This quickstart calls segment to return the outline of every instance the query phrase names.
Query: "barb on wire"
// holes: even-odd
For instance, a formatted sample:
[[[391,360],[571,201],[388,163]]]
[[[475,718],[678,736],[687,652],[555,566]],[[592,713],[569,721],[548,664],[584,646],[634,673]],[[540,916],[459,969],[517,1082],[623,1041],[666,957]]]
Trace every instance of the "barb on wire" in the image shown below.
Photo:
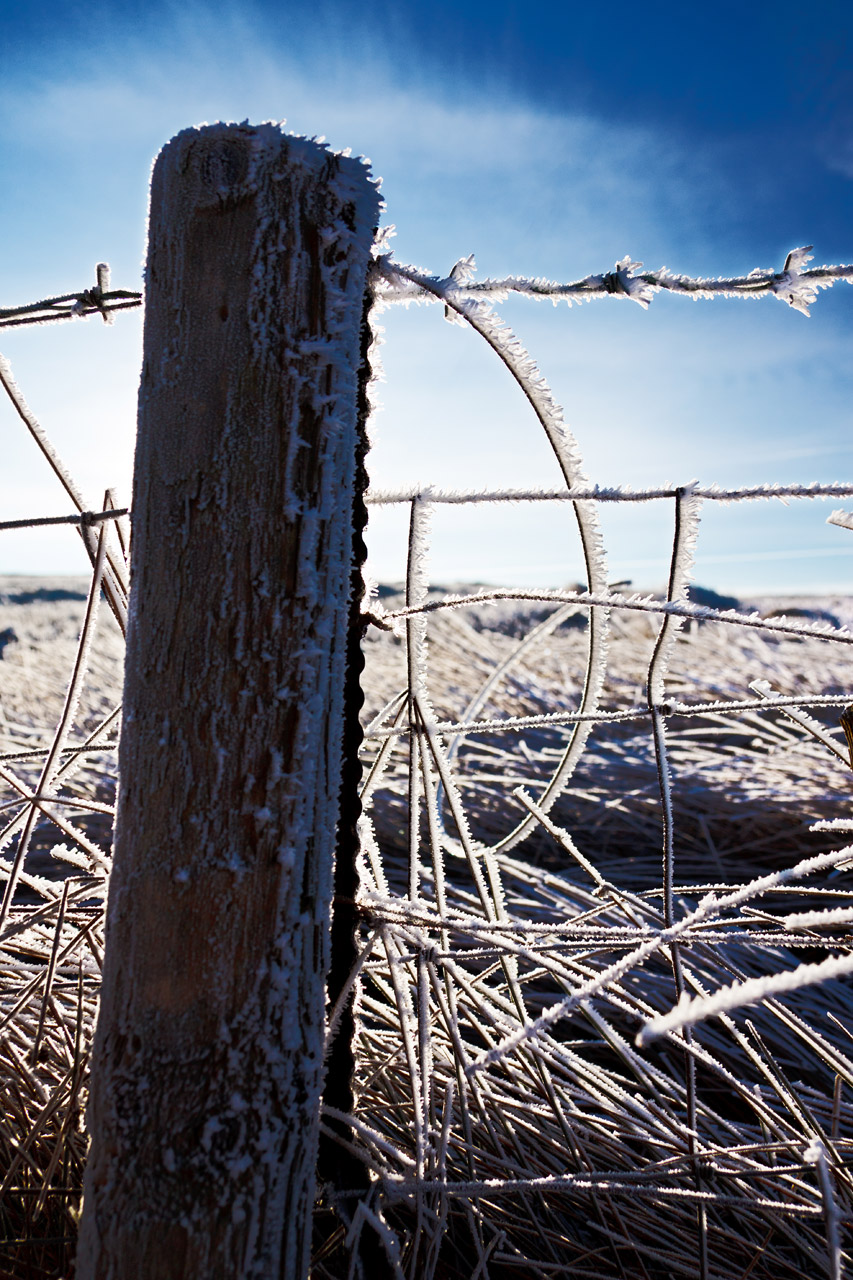
[[[15,307],[0,308],[0,328],[5,328],[47,323],[100,313],[105,323],[112,323],[112,312],[141,306],[142,296],[140,291],[110,290],[110,270],[107,263],[98,263],[96,269],[96,283],[89,288],[76,293],[62,295]]]

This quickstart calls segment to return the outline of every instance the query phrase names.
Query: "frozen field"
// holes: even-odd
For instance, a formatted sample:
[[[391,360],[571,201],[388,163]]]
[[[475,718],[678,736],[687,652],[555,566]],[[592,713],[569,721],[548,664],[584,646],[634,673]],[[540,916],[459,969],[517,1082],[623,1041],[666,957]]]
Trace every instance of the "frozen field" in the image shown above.
[[[486,721],[488,728],[445,733],[445,756],[470,828],[463,839],[439,790],[440,833],[423,828],[419,918],[407,896],[410,840],[409,738],[393,734],[367,805],[363,914],[373,950],[364,965],[357,1043],[359,1150],[375,1172],[382,1211],[400,1240],[406,1277],[467,1275],[485,1257],[484,1275],[696,1276],[697,1213],[704,1214],[712,1277],[810,1278],[826,1270],[825,1201],[810,1145],[818,1138],[832,1154],[838,1223],[850,1212],[849,1162],[853,1156],[853,1063],[848,1057],[848,988],[843,980],[702,1025],[692,1041],[692,1086],[684,1052],[665,1039],[639,1054],[632,1046],[638,1027],[676,1002],[666,948],[600,988],[537,1038],[538,1052],[498,1051],[507,1038],[665,926],[661,902],[661,800],[644,687],[661,617],[649,613],[615,612],[602,709],[635,714],[596,725],[576,771],[549,816],[580,856],[542,826],[508,854],[484,855],[523,815],[515,788],[537,797],[564,748],[571,726],[550,721],[507,731],[495,723],[508,716],[549,717],[577,706],[586,660],[584,617],[577,613],[549,632],[550,605],[503,602],[431,613],[428,625],[429,691],[437,723]],[[87,1053],[96,1007],[103,939],[101,906],[109,848],[123,642],[108,609],[102,608],[59,785],[34,822],[19,889],[0,934],[3,1087],[14,1100],[0,1130],[8,1220],[32,1235],[32,1199],[41,1196],[44,1232],[69,1240],[86,1143],[82,1126]],[[800,699],[853,695],[853,645],[693,619],[676,642],[665,687],[672,703],[753,702],[736,714],[672,715],[666,728],[673,788],[674,870],[678,914],[690,912],[710,884],[719,892],[844,845],[840,831],[812,831],[815,822],[850,818],[851,776],[836,706],[808,710],[837,753],[778,708],[766,708],[750,686],[765,680],[774,694]],[[11,866],[64,699],[86,603],[86,579],[0,578],[0,734],[3,859]],[[697,928],[678,953],[692,995],[848,950],[844,930],[813,922],[792,932],[780,913],[853,906],[851,872],[831,866]],[[364,722],[367,727],[407,685],[405,628],[367,630]],[[753,599],[740,608],[853,631],[853,600],[829,598]],[[332,1218],[322,1204],[317,1211],[318,1277],[339,1275]],[[375,766],[389,714],[364,742],[365,767]],[[488,874],[488,899],[478,897],[466,839]],[[378,604],[393,615],[403,599],[386,586]],[[532,1178],[558,1179],[549,1192],[517,1185]],[[472,1061],[496,1054],[496,1067],[471,1075]],[[435,1191],[442,1178],[463,1188],[458,1194]],[[691,1113],[695,1139],[684,1138]]]
[[[783,715],[758,709],[733,718],[672,719],[669,739],[683,839],[678,875],[688,881],[735,873],[778,857],[781,848],[813,847],[807,828],[815,817],[846,814],[850,784],[843,763]],[[59,718],[75,657],[88,586],[85,578],[0,577],[0,754],[19,753],[46,747]],[[647,724],[640,718],[597,727],[557,812],[583,848],[606,872],[638,887],[656,879],[660,829],[655,763]],[[848,646],[693,620],[679,637],[666,686],[674,703],[754,698],[749,684],[766,679],[775,693],[802,698],[853,691],[853,653]],[[438,721],[469,720],[472,701],[497,667],[510,661],[522,638],[555,611],[551,606],[505,602],[434,613],[429,620],[429,685]],[[508,829],[512,786],[542,783],[569,730],[560,726],[509,733],[469,734],[457,747],[456,763],[477,837],[491,843]],[[523,653],[476,711],[477,720],[551,713],[577,705],[585,662],[584,616],[579,613]],[[655,615],[615,613],[603,708],[613,710],[643,705],[648,666],[660,622]],[[76,720],[75,740],[83,742],[121,701],[123,640],[108,610],[102,607]],[[397,635],[370,628],[365,641],[365,723],[406,684],[406,653],[402,627]],[[767,618],[778,614],[853,628],[853,601],[848,597],[766,597],[744,603]],[[86,758],[80,774],[96,790],[110,787],[115,752],[100,752]],[[406,790],[391,771],[380,822],[390,837],[395,819],[402,821]],[[56,829],[48,821],[32,848],[33,865],[46,866],[38,850],[55,839]],[[843,747],[836,708],[816,712]],[[403,600],[386,586],[380,602],[391,611]],[[399,753],[397,775],[405,774],[404,752]]]

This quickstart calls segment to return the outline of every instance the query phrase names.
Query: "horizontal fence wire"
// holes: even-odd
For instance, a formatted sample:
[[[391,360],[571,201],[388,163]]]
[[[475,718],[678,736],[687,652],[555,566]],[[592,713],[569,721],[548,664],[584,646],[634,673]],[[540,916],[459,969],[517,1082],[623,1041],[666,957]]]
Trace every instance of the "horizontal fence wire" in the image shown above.
[[[388,247],[388,236],[378,247],[374,272],[382,300],[404,301],[427,294],[441,299],[450,307],[466,300],[491,303],[504,300],[512,293],[538,300],[563,301],[570,305],[599,298],[617,298],[634,301],[647,310],[657,292],[667,292],[696,299],[775,297],[807,315],[820,290],[831,287],[839,281],[853,282],[853,265],[810,267],[813,245],[792,249],[780,271],[756,269],[741,277],[695,278],[670,272],[665,268],[649,272],[628,256],[617,263],[612,271],[590,275],[572,283],[557,283],[541,278],[509,277],[476,281],[474,254],[457,262],[448,277],[440,278],[394,261],[392,254],[380,252]]]
[[[396,264],[380,240],[373,271],[374,316],[391,303],[432,300],[480,333],[524,392],[558,459],[564,487],[458,492],[422,487],[367,493],[369,507],[403,505],[409,516],[406,583],[366,601],[359,962],[329,1019],[329,1043],[340,1025],[341,1002],[357,991],[355,1107],[348,1116],[326,1107],[324,1131],[367,1165],[370,1189],[326,1188],[315,1231],[314,1276],[344,1275],[366,1225],[373,1228],[397,1277],[490,1276],[805,1278],[846,1273],[853,1202],[853,1060],[846,974],[853,972],[853,843],[849,790],[853,765],[853,609],[847,601],[799,602],[787,617],[770,598],[746,605],[690,597],[702,504],[851,498],[853,484],[601,488],[586,481],[576,444],[539,370],[490,307],[510,292],[551,301],[617,297],[647,305],[660,290],[696,298],[773,296],[806,313],[820,289],[853,277],[853,267],[808,268],[808,250],[794,250],[781,270],[722,280],[687,279],[624,260],[612,271],[564,285],[519,278],[476,281],[471,258],[442,278]],[[76,513],[2,522],[1,529],[72,525],[92,564],[87,584],[0,580],[0,1022],[6,1033],[0,1071],[20,1097],[0,1136],[9,1143],[0,1196],[18,1262],[37,1241],[59,1273],[70,1264],[85,1151],[83,1111],[103,952],[132,515],[108,490],[101,511],[91,511],[2,363],[0,381],[17,415],[64,486]],[[436,589],[428,578],[431,516],[441,505],[569,502],[586,570],[586,590]],[[609,584],[599,504],[665,502],[673,513],[668,590],[654,595],[624,595]],[[0,326],[33,324],[140,305],[140,294],[112,290],[102,265],[94,289],[0,312]],[[346,1237],[325,1214],[337,1197],[360,1205]]]
[[[69,525],[94,526],[105,521],[115,520],[130,514],[128,508],[95,512],[85,512],[63,516],[41,517],[33,517],[16,520],[0,522],[0,530],[14,530],[59,525]]]
[[[108,264],[101,263],[96,266],[96,284],[88,289],[76,293],[61,295],[21,306],[9,308],[0,308],[0,329],[47,323],[84,317],[99,313],[107,323],[112,323],[112,312],[136,308],[142,305],[142,295],[139,291],[110,290],[110,273]]]
[[[552,502],[596,501],[609,503],[654,501],[676,498],[680,489],[675,487],[634,490],[629,487],[609,488],[597,486],[578,486],[561,489],[525,489],[454,491],[418,487],[405,490],[371,491],[366,496],[367,505],[400,505],[417,500],[436,505],[455,505],[477,503]],[[853,485],[840,483],[800,485],[770,484],[731,489],[712,486],[691,485],[691,491],[699,499],[724,503],[765,499],[779,500],[853,496]]]

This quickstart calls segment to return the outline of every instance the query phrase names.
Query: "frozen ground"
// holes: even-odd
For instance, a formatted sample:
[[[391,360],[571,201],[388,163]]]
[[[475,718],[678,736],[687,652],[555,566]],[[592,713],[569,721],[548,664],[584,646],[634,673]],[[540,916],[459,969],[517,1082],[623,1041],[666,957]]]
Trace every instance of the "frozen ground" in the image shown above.
[[[755,710],[732,720],[674,718],[669,729],[676,803],[684,823],[681,873],[685,879],[704,879],[712,866],[726,871],[733,855],[761,864],[762,841],[771,840],[777,857],[779,835],[796,845],[815,816],[839,816],[845,812],[850,788],[843,764],[779,712]],[[85,578],[0,577],[0,755],[34,752],[47,746],[60,715],[76,651],[88,584]],[[645,881],[657,874],[654,858],[646,865],[645,855],[660,847],[656,773],[647,722],[631,720],[597,727],[557,813],[587,853]],[[696,621],[687,624],[671,663],[666,692],[677,702],[754,698],[749,685],[766,679],[777,693],[801,697],[853,691],[853,647]],[[505,602],[436,613],[429,620],[429,685],[438,720],[467,720],[474,696],[499,664],[509,662],[522,637],[551,614],[554,606]],[[511,785],[542,782],[569,729],[558,726],[507,733],[471,733],[458,743],[456,767],[471,801],[470,816],[478,838],[491,842],[508,829]],[[583,616],[579,614],[542,639],[509,668],[474,717],[481,720],[555,712],[576,705],[583,677],[585,650]],[[643,705],[645,678],[660,619],[655,615],[616,613],[603,707],[616,709]],[[73,736],[82,743],[117,706],[121,696],[123,641],[108,608],[101,610]],[[365,722],[407,682],[404,636],[369,628],[366,639]],[[853,598],[766,597],[741,603],[767,617],[780,614],[853,628]],[[403,820],[405,753],[400,749],[378,820],[389,837]],[[102,750],[86,757],[75,782],[99,797],[109,791],[116,753]],[[30,867],[48,868],[40,853],[57,841],[56,827],[45,821],[33,842]],[[843,746],[836,708],[816,713]],[[391,585],[381,589],[380,603],[391,611],[403,602]],[[457,585],[435,589],[432,599],[460,591]],[[33,776],[38,764],[18,760],[16,767]],[[696,593],[697,602],[713,602],[710,595]]]
[[[679,833],[678,879],[695,882],[761,866],[785,849],[824,848],[827,839],[807,832],[815,817],[840,817],[847,813],[850,774],[845,765],[783,714],[758,708],[732,717],[672,718],[668,732]],[[490,720],[570,710],[578,703],[585,662],[584,616],[578,613],[513,660],[521,639],[554,612],[551,605],[504,601],[429,615],[429,686],[438,721]],[[35,753],[48,746],[61,713],[74,658],[89,585],[84,578],[1,577],[0,582],[0,755],[35,785],[41,761]],[[555,815],[602,870],[634,888],[650,886],[659,876],[660,818],[656,768],[647,718],[597,726]],[[853,692],[853,646],[762,632],[716,623],[691,621],[678,639],[667,680],[667,694],[676,702],[755,699],[749,684],[765,679],[776,693],[798,697]],[[473,732],[450,742],[474,834],[488,844],[500,838],[518,817],[513,786],[543,784],[567,738],[569,726],[554,725],[514,731]],[[604,709],[643,707],[648,666],[660,622],[658,615],[618,612],[614,614]],[[121,698],[123,640],[109,611],[102,606],[72,738],[79,745],[113,713]],[[370,627],[365,640],[365,723],[407,683],[404,629],[398,623],[397,634]],[[853,628],[853,598],[767,597],[739,603],[767,618],[777,615]],[[406,817],[406,749],[400,743],[376,802],[376,826],[391,843],[402,840]],[[74,794],[109,801],[115,777],[114,732],[100,736],[101,749],[81,757],[74,781]],[[62,837],[53,822],[42,820],[34,833],[26,868],[36,874],[55,874],[51,851]],[[103,814],[77,813],[83,828],[107,847],[110,823]],[[526,855],[564,866],[565,860],[541,834],[526,845]],[[837,707],[814,711],[843,748]],[[379,604],[391,612],[404,602],[393,586],[382,587]],[[484,702],[473,703],[478,692],[502,663],[507,668]],[[460,592],[457,585],[434,589],[431,599]],[[713,594],[696,592],[697,603],[714,603]]]
[[[667,1042],[638,1056],[631,1046],[639,1025],[674,1004],[673,971],[665,952],[639,963],[537,1039],[537,1054],[515,1049],[496,1067],[469,1078],[462,1069],[661,928],[661,803],[644,687],[661,615],[614,612],[603,709],[637,713],[595,726],[578,769],[550,815],[599,876],[596,884],[565,845],[541,828],[513,852],[489,862],[485,852],[522,816],[513,789],[539,795],[568,738],[566,722],[502,729],[503,718],[571,712],[578,702],[587,657],[583,619],[577,614],[549,632],[550,605],[503,602],[429,614],[428,663],[431,702],[439,722],[489,722],[444,738],[476,851],[467,863],[441,795],[443,834],[422,826],[420,900],[406,898],[411,843],[408,736],[396,737],[367,808],[377,842],[364,867],[364,911],[374,950],[364,965],[357,1047],[359,1150],[378,1177],[377,1203],[400,1240],[405,1277],[469,1275],[488,1253],[484,1276],[697,1277],[697,1230],[703,1231],[713,1276],[808,1280],[826,1267],[825,1200],[814,1171],[816,1134],[832,1155],[837,1228],[853,1202],[848,1166],[853,1155],[853,1061],[847,1058],[848,987],[842,981],[766,1004],[736,1022],[712,1019],[697,1032],[692,1085],[683,1049]],[[88,1045],[96,1010],[102,947],[103,854],[108,853],[123,642],[109,611],[102,607],[69,747],[54,805],[35,821],[21,885],[0,936],[0,1084],[13,1099],[0,1138],[8,1187],[27,1150],[29,1185],[45,1194],[45,1233],[73,1232],[74,1198],[86,1152],[82,1120]],[[747,710],[670,716],[666,737],[672,774],[677,912],[697,902],[696,885],[732,886],[843,844],[843,834],[810,830],[816,820],[850,816],[851,774],[836,706],[809,709],[840,755],[779,709],[763,706],[750,687],[758,679],[791,698],[853,698],[853,645],[693,619],[679,636],[668,670],[666,696],[677,704],[752,701]],[[8,869],[64,702],[86,603],[86,579],[0,577],[0,841]],[[839,866],[688,936],[679,962],[693,994],[847,950],[844,933],[818,925],[792,933],[780,911],[853,904],[853,873]],[[365,726],[407,686],[405,626],[369,628],[365,640]],[[843,596],[743,601],[762,614],[853,629],[853,601]],[[316,1278],[347,1273],[332,1247],[336,1219],[318,1207]],[[14,1230],[29,1231],[31,1200],[6,1192],[3,1207]],[[473,1187],[456,1197],[411,1191],[414,1176]],[[511,1187],[532,1176],[570,1179],[546,1195]],[[372,767],[384,740],[374,732],[363,744],[365,767]],[[489,873],[487,899],[473,892],[478,861]],[[403,598],[387,586],[378,603],[392,615]],[[62,945],[49,992],[43,986],[57,939]],[[696,1115],[696,1139],[684,1140],[690,1114]],[[705,1226],[697,1229],[698,1203],[708,1204]],[[537,643],[520,648],[538,625]]]

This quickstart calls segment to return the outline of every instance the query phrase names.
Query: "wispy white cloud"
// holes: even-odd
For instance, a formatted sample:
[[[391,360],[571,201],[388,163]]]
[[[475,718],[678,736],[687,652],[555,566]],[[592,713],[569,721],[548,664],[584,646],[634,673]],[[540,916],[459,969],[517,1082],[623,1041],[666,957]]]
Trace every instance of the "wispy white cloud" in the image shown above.
[[[549,111],[478,80],[474,63],[462,85],[441,66],[425,65],[391,35],[353,35],[334,27],[334,6],[319,7],[315,35],[245,8],[211,18],[209,5],[166,9],[136,34],[107,22],[99,39],[54,57],[51,68],[23,65],[0,85],[6,169],[23,198],[7,207],[0,247],[0,295],[13,301],[71,286],[101,257],[111,258],[117,283],[132,286],[139,277],[149,165],[158,147],[179,128],[209,119],[287,119],[289,127],[370,156],[386,197],[400,257],[443,272],[461,255],[475,250],[481,271],[573,277],[607,268],[626,253],[693,273],[731,273],[762,265],[729,245],[729,231],[743,220],[745,193],[732,185],[722,153],[696,147],[682,132],[610,120],[586,111]],[[604,481],[735,480],[741,464],[756,478],[784,479],[808,455],[831,473],[849,435],[845,337],[821,298],[810,322],[769,300],[756,307],[658,298],[648,315],[607,301],[574,313],[515,303],[506,308],[564,403],[593,477]],[[439,312],[388,316],[386,412],[379,418],[374,466],[381,484],[433,479],[461,484],[553,482],[553,461],[506,375],[472,336],[444,325]],[[62,342],[51,343],[58,376],[50,377],[44,334],[16,337],[28,389],[42,367],[38,401],[47,426],[69,431],[68,449],[110,458],[111,470],[127,473],[132,445],[132,394],[123,398],[119,423],[106,396],[93,411],[91,389],[105,357],[130,389],[136,382],[139,340],[116,336],[92,332],[73,361],[62,357]],[[533,529],[528,537],[527,562],[538,555]]]
[[[587,114],[550,112],[480,87],[473,71],[466,85],[449,82],[442,67],[419,65],[413,51],[394,49],[382,40],[348,42],[326,14],[317,24],[323,39],[273,23],[259,11],[211,15],[204,5],[165,11],[158,31],[135,35],[107,28],[100,46],[71,50],[46,77],[23,68],[0,89],[7,130],[27,145],[34,164],[59,164],[66,182],[76,155],[93,184],[88,194],[78,192],[97,216],[97,193],[116,199],[116,186],[134,174],[131,190],[138,200],[139,178],[157,147],[181,127],[213,119],[285,119],[296,132],[327,135],[332,145],[370,156],[385,183],[392,214],[422,253],[457,252],[459,238],[477,238],[499,262],[482,265],[500,271],[508,257],[526,257],[532,270],[587,270],[641,242],[641,251],[654,257],[708,236],[703,212],[713,200],[716,225],[738,198],[719,175],[681,140],[639,125],[614,124]]]

